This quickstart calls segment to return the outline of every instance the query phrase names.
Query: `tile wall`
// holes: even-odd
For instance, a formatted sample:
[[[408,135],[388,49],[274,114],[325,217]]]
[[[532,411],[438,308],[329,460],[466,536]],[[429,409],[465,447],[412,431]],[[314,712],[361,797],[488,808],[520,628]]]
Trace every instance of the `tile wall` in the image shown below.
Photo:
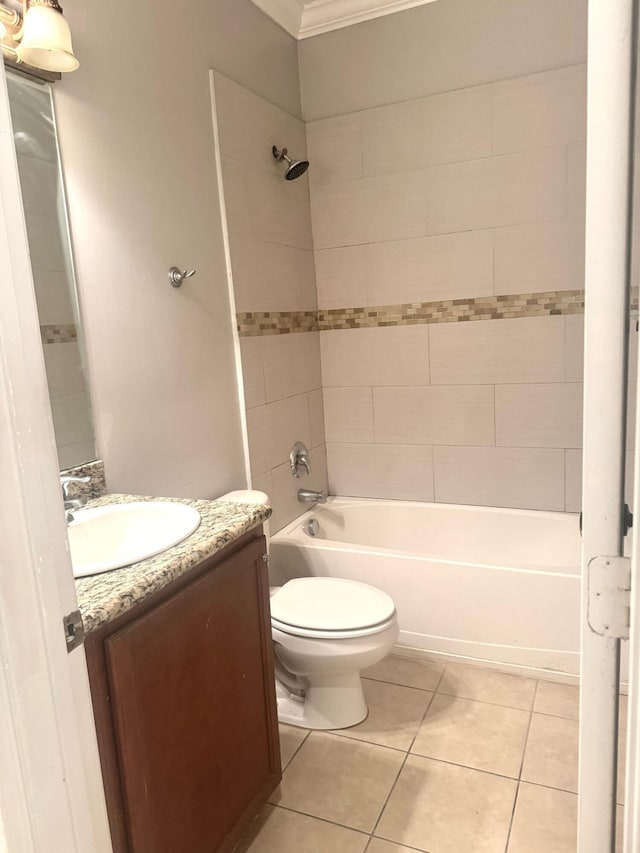
[[[319,323],[330,491],[336,494],[574,511],[579,508],[580,485],[584,247],[586,68],[577,65],[310,122],[307,127],[319,318],[338,315],[347,319],[342,328]],[[429,303],[428,316],[398,324],[397,308],[407,304]],[[368,328],[352,320],[354,308],[373,309]],[[511,313],[490,313],[506,297],[515,307]],[[486,312],[470,310],[469,303],[490,305]],[[537,316],[530,306],[543,305]],[[254,393],[265,393],[259,381]]]
[[[252,486],[270,494],[274,510],[271,525],[273,533],[306,510],[297,500],[298,488],[327,489],[327,478],[319,334],[315,317],[317,309],[308,177],[289,182],[284,179],[284,168],[272,158],[271,145],[286,146],[298,159],[307,155],[304,123],[222,75],[215,74],[215,97],[233,286],[239,325]],[[299,439],[310,449],[312,476],[296,480],[291,475],[288,458],[292,445]],[[273,319],[279,316],[288,320],[279,326]],[[292,317],[302,321],[290,323]]]

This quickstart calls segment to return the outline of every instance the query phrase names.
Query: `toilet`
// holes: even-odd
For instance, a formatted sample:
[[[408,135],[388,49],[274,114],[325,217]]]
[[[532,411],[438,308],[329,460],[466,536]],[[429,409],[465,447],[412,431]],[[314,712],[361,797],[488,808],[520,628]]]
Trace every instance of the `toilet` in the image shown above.
[[[373,586],[345,579],[325,577],[306,577],[289,580],[282,587],[271,587],[270,594],[278,718],[280,722],[309,729],[328,730],[346,728],[362,722],[368,713],[360,676],[362,670],[379,662],[388,654],[398,638],[399,628],[395,605],[390,596]],[[267,503],[269,499],[264,492],[243,490],[225,494],[218,499],[243,503]]]
[[[278,713],[281,722],[310,729],[339,729],[355,725],[365,719],[368,713],[360,676],[362,670],[380,661],[388,654],[398,637],[399,629],[394,601],[385,593],[374,587],[350,580],[324,577],[308,577],[290,580],[284,586],[271,589],[271,617],[275,664]]]

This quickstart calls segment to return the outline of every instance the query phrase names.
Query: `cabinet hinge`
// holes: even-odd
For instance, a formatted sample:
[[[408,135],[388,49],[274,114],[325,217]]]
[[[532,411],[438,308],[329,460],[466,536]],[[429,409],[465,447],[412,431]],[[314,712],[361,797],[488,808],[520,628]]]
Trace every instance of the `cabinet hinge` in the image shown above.
[[[589,626],[594,632],[603,636],[621,639],[629,639],[631,594],[631,562],[629,558],[619,557],[599,556],[591,559],[588,564],[588,610],[587,617]]]
[[[63,624],[66,644],[68,653],[72,651],[83,643],[85,638],[85,633],[81,613],[77,610],[63,617]]]

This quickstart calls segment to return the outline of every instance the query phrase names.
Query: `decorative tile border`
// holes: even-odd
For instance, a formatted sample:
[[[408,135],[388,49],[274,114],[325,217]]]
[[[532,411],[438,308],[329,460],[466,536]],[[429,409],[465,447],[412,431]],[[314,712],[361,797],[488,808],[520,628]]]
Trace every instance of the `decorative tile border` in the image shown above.
[[[236,316],[238,327],[240,337],[253,336],[276,335],[303,332],[318,331],[318,311],[271,311],[269,312],[254,312],[238,313]]]
[[[421,303],[413,303],[345,309],[322,310],[318,312],[318,326],[320,330],[327,330],[421,324],[446,323],[472,321],[520,318],[584,313],[584,291],[573,290],[473,298]]]
[[[73,324],[57,324],[55,325],[41,325],[40,328],[42,343],[46,345],[75,342],[78,340],[77,327]]]

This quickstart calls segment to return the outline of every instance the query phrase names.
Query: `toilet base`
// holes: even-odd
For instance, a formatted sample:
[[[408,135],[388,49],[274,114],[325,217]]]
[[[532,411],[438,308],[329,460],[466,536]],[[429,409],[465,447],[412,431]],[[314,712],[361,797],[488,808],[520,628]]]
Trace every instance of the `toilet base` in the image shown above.
[[[368,710],[364,696],[360,676],[358,672],[345,674],[315,677],[305,690],[303,697],[293,694],[276,678],[277,709],[279,721],[286,724],[314,730],[331,730],[351,727],[363,721],[368,716]]]

